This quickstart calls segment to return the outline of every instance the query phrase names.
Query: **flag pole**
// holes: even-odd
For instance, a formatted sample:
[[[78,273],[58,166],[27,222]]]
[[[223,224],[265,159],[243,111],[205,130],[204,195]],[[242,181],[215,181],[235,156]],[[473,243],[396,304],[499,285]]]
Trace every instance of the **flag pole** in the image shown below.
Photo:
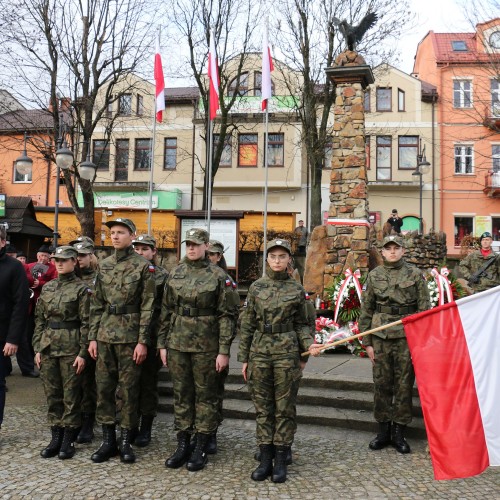
[[[207,183],[208,181],[207,192],[207,230],[210,235],[211,213],[212,185],[212,173],[213,151],[213,120],[209,120],[209,149],[208,168]]]

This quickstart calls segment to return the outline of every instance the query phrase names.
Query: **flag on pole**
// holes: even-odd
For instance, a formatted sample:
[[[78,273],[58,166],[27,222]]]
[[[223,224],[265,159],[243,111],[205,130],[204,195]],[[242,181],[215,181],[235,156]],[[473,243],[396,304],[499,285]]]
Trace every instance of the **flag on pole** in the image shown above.
[[[500,286],[402,319],[413,361],[426,428],[435,479],[464,478],[479,474],[489,466],[500,466],[500,337],[498,329],[500,322]]]
[[[272,88],[271,73],[274,69],[273,62],[268,41],[268,28],[266,22],[263,38],[262,61],[261,83],[262,111],[268,110],[268,102],[272,95]]]
[[[216,117],[217,111],[219,108],[219,79],[217,57],[215,45],[215,41],[212,30],[210,33],[209,51],[208,66],[209,88],[209,116],[211,121]]]
[[[154,75],[156,87],[156,119],[158,122],[162,122],[163,109],[165,111],[165,83],[160,52],[159,36],[158,38],[157,36],[156,45],[154,68]]]

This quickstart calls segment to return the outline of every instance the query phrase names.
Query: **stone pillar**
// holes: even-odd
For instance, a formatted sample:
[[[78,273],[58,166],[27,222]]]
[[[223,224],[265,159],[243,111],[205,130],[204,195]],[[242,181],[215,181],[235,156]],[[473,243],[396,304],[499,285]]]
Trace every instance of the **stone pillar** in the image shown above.
[[[368,271],[369,259],[368,249],[369,234],[365,140],[364,105],[364,91],[368,85],[374,82],[372,71],[360,55],[352,51],[346,51],[338,56],[333,67],[326,69],[327,75],[336,86],[336,98],[333,111],[335,119],[334,124],[333,150],[330,186],[330,203],[328,223],[313,230],[306,260],[304,283],[306,290],[322,294],[325,287],[348,268],[358,269],[362,272]]]

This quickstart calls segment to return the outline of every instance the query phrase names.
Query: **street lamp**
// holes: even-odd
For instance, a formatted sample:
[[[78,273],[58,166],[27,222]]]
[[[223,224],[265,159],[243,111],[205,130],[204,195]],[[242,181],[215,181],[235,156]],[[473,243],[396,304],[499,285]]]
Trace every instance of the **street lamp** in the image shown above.
[[[425,149],[425,145],[421,148],[421,139],[420,142],[420,150],[417,155],[417,165],[416,170],[411,175],[419,177],[419,234],[422,235],[423,233],[422,196],[423,196],[423,181],[422,177],[429,172],[429,168],[431,164],[426,160]]]

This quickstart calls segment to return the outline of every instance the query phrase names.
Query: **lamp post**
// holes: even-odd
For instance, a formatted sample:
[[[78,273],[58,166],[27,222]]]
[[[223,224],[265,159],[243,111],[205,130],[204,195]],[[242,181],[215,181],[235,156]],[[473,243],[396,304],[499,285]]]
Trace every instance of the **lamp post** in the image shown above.
[[[421,140],[420,139],[420,144],[419,151],[417,155],[417,166],[415,170],[411,175],[419,177],[419,234],[422,235],[423,233],[423,209],[422,205],[423,199],[423,176],[429,172],[429,168],[431,164],[426,160],[425,149],[425,144],[422,149]]]

